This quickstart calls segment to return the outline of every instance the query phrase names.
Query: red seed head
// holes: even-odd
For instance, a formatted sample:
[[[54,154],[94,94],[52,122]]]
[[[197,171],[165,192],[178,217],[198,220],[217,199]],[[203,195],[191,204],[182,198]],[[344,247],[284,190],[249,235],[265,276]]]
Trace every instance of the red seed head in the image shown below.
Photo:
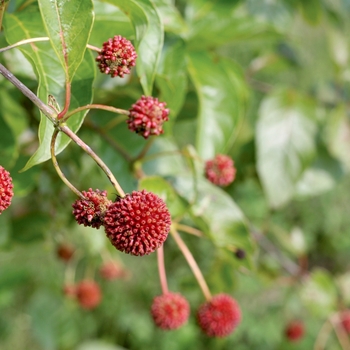
[[[66,262],[68,262],[71,258],[73,255],[75,251],[74,247],[68,244],[60,244],[57,248],[57,256],[62,260]]]
[[[340,315],[340,317],[341,323],[347,333],[350,334],[350,310],[344,310]]]
[[[167,293],[162,295],[154,297],[151,309],[151,314],[156,326],[164,330],[171,330],[176,329],[180,327],[187,322],[190,312],[190,307],[188,302],[181,294],[175,293]]]
[[[118,262],[114,261],[108,261],[103,264],[100,268],[100,274],[103,279],[108,280],[112,280],[124,278],[126,276],[126,272],[124,269]]]
[[[85,309],[92,309],[96,307],[100,304],[102,298],[102,294],[99,286],[95,281],[91,280],[84,280],[77,284],[75,294],[81,307]]]
[[[82,190],[82,193],[86,199],[79,199],[74,202],[72,206],[74,210],[73,209],[73,214],[78,224],[86,226],[90,226],[95,228],[99,228],[103,223],[103,219],[108,206],[113,202],[107,198],[107,192],[98,190],[94,191],[90,188],[87,192]]]
[[[226,155],[218,154],[215,158],[210,160],[206,161],[205,168],[205,174],[207,179],[214,184],[220,186],[227,186],[234,181],[235,177],[236,171],[233,160]]]
[[[285,335],[289,341],[290,341],[294,342],[299,340],[303,337],[304,333],[304,326],[303,322],[296,320],[294,321],[292,321],[288,324],[287,325],[285,329]]]
[[[207,336],[214,337],[224,337],[229,335],[237,326],[241,319],[241,312],[238,303],[230,296],[226,294],[219,294],[215,296],[209,301],[203,304],[199,307],[197,314],[197,319],[200,327]]]
[[[163,133],[162,126],[164,122],[168,120],[169,110],[165,108],[166,104],[165,102],[159,102],[157,98],[151,97],[142,96],[132,107],[129,111],[129,117],[127,121],[128,127],[130,130],[135,132],[141,135],[146,139],[151,135],[158,135]]]
[[[1,166],[0,167],[0,214],[6,209],[10,206],[13,195],[13,187],[12,178],[10,177],[10,173]]]
[[[126,74],[129,74],[131,67],[135,66],[135,61],[137,57],[136,51],[130,41],[119,35],[117,35],[105,42],[99,54],[96,59],[99,68],[102,73],[109,74],[112,78],[117,76],[122,77]]]
[[[123,198],[119,198],[116,202],[110,205],[105,215],[104,221],[105,231],[112,244],[119,250],[126,253],[139,256],[152,253],[163,244],[167,237],[171,223],[171,216],[163,200],[153,193],[144,190],[140,191],[134,191]]]

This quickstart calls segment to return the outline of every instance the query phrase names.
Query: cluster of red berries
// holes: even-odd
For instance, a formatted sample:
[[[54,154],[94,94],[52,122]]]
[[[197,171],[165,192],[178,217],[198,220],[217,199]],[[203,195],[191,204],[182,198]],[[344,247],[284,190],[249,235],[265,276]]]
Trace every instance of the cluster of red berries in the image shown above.
[[[304,324],[302,321],[298,320],[293,320],[288,323],[285,329],[285,335],[288,340],[292,342],[296,342],[300,340],[303,337],[304,333]]]
[[[157,98],[142,96],[132,107],[129,111],[129,117],[127,121],[128,127],[130,130],[135,132],[141,135],[146,139],[152,135],[159,135],[163,133],[162,126],[164,122],[168,120],[169,110],[165,108],[167,103],[163,102],[159,102]]]
[[[107,199],[105,191],[93,191],[89,188],[89,192],[82,192],[87,199],[78,199],[73,204],[73,213],[77,222],[82,225],[98,228],[103,224],[107,236],[116,249],[129,254],[140,256],[149,254],[153,252],[162,245],[167,238],[171,223],[171,216],[164,201],[156,195],[150,192],[144,190],[140,191],[134,191],[122,198],[118,197],[116,201],[112,202]]]
[[[135,62],[137,57],[134,47],[130,41],[119,35],[117,35],[105,42],[99,54],[96,59],[99,68],[102,73],[108,74],[112,77],[124,77],[125,74],[129,74],[132,67],[135,66]]]
[[[241,320],[241,312],[238,303],[230,296],[226,294],[218,294],[200,306],[197,312],[197,320],[198,324],[204,333],[210,337],[223,337],[227,336],[233,332]],[[160,328],[164,330],[172,330],[180,327],[187,322],[190,314],[190,309],[188,301],[179,293],[168,293],[155,297],[151,307],[151,314],[155,324]]]
[[[64,288],[64,294],[68,297],[76,299],[79,304],[82,308],[87,310],[91,310],[97,307],[100,303],[102,299],[102,293],[99,284],[93,280],[87,279],[81,281],[75,285],[66,285]]]
[[[236,173],[236,169],[235,169],[233,160],[226,155],[219,154],[214,157],[216,158],[206,161],[205,166],[205,175],[208,180],[214,184],[222,187],[227,186],[233,182],[235,178]]]
[[[0,167],[0,214],[6,209],[10,206],[12,200],[13,194],[13,187],[12,178],[10,177],[10,173],[1,166]]]

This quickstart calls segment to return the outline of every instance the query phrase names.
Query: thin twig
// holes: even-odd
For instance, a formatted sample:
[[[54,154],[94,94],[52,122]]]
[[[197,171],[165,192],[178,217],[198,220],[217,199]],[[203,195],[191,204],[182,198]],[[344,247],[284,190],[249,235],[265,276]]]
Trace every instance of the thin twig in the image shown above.
[[[330,335],[331,329],[332,331],[332,326],[331,322],[327,319],[327,320],[322,326],[317,336],[314,347],[314,350],[321,350],[325,349],[326,344],[328,339]]]
[[[67,113],[64,118],[60,119],[63,121],[61,122],[65,122],[68,118],[77,113],[81,111],[95,109],[97,109],[109,111],[113,113],[127,115],[129,115],[129,111],[122,109],[115,108],[115,107],[97,104],[87,104],[89,105],[82,106],[75,109],[74,110]]]
[[[1,64],[0,65],[0,74],[2,75],[8,80],[16,87],[27,97],[33,102],[50,121],[55,125],[57,125],[57,113],[54,111],[47,105],[42,101],[29,89],[20,81],[8,70]]]
[[[86,144],[66,125],[60,125],[59,127],[60,131],[62,131],[87,153],[97,164],[104,172],[107,176],[119,195],[124,198],[125,194],[125,193],[114,176],[110,170],[107,166],[97,154]]]
[[[154,136],[153,138],[148,139],[147,143],[146,144],[139,154],[132,160],[135,162],[143,158],[145,158],[144,157],[151,147],[155,140]]]
[[[22,45],[35,42],[48,41],[49,39],[49,37],[40,37],[38,38],[32,38],[19,41],[14,44],[4,47],[0,49],[0,53],[17,47]]]
[[[123,190],[114,176],[110,170],[102,160],[92,151],[90,147],[83,142],[68,126],[64,124],[60,126],[57,120],[57,113],[53,111],[50,107],[43,102],[30,90],[21,82],[9,71],[2,65],[0,63],[0,73],[15,86],[37,106],[43,113],[54,125],[58,129],[64,133],[70,138],[79,146],[91,157],[92,157],[105,173],[116,190],[121,197],[126,196]]]
[[[126,161],[131,162],[132,158],[114,139],[104,132],[104,130],[100,128],[89,120],[84,120],[84,125],[98,133],[101,137],[105,139],[113,148],[123,156]]]
[[[209,289],[207,284],[199,267],[192,254],[185,243],[182,239],[177,231],[173,225],[172,224],[170,231],[175,241],[179,247],[188,263],[201,289],[206,300],[209,301],[211,300],[212,296]]]
[[[55,153],[55,145],[58,133],[59,133],[59,129],[57,127],[54,131],[51,139],[51,143],[50,148],[53,165],[57,173],[61,179],[76,195],[82,199],[86,199],[82,193],[72,185],[63,173],[60,168],[58,164],[57,159]]]
[[[101,49],[95,46],[89,44],[88,43],[86,47],[90,49],[99,53],[101,52]]]
[[[203,232],[199,230],[184,224],[176,223],[175,226],[179,231],[182,231],[196,236],[201,237],[203,236]]]
[[[162,291],[163,294],[167,294],[168,292],[168,288],[166,274],[165,266],[164,261],[164,250],[162,245],[161,247],[157,249],[157,254],[158,268],[160,280]]]

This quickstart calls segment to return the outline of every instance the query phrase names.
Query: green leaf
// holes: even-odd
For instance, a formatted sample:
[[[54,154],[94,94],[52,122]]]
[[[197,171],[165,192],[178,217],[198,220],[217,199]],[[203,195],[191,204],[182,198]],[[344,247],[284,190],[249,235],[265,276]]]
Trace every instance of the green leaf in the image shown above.
[[[48,36],[61,64],[67,75],[68,80],[71,82],[79,66],[83,59],[93,23],[93,4],[91,0],[77,1],[55,0],[45,1],[47,0],[38,0],[42,17]]]
[[[163,125],[165,129],[170,128],[173,122],[184,102],[187,84],[185,53],[185,44],[179,40],[164,47],[156,78],[156,84],[160,91],[160,95],[159,100],[167,103],[167,106],[170,110],[169,122]]]
[[[322,317],[327,317],[331,313],[335,311],[337,307],[337,290],[334,282],[331,275],[325,270],[321,269],[317,269],[312,272],[301,288],[301,297],[306,307],[315,315]]]
[[[245,250],[248,256],[254,251],[254,247],[250,235],[244,215],[240,209],[230,196],[221,189],[213,185],[204,179],[197,179],[198,194],[195,189],[194,179],[189,176],[178,176],[173,178],[169,179],[180,195],[192,204],[191,213],[194,218],[200,218],[204,224],[199,228],[204,229],[206,224],[208,229],[206,233],[216,246],[233,250],[237,248]]]
[[[269,202],[270,206],[274,208],[279,207],[286,203],[294,196],[297,182],[299,181],[305,169],[310,163],[314,156],[315,152],[315,141],[316,127],[314,106],[312,102],[292,91],[279,91],[265,98],[262,103],[259,112],[259,118],[256,130],[257,164],[258,173]]]
[[[47,231],[47,228],[49,224],[49,220],[48,216],[40,212],[31,212],[17,218],[13,221],[12,234],[11,239],[17,242],[25,244],[28,243],[43,239],[44,236]]]
[[[114,344],[103,342],[105,341],[97,340],[90,340],[79,345],[76,349],[77,350],[125,350],[127,349]]]
[[[138,186],[140,190],[144,189],[148,191],[156,194],[165,201],[170,212],[172,217],[176,217],[183,214],[185,211],[187,206],[181,197],[179,197],[175,190],[164,178],[157,176],[150,177],[145,177],[141,179]]]
[[[133,25],[135,32],[136,41],[135,46],[138,56],[136,63],[136,69],[145,95],[151,95],[156,72],[161,52],[163,46],[164,34],[163,26],[156,8],[150,0],[104,0],[107,2],[113,4],[123,10],[129,17]]]
[[[349,136],[350,132],[350,119],[347,115],[347,106],[343,104],[339,104],[334,110],[330,112],[327,122],[325,130],[325,136],[329,151],[334,156],[343,163],[343,164],[350,171],[350,160],[349,156],[350,148],[350,140]]]
[[[189,73],[197,91],[200,106],[199,110],[197,126],[196,145],[199,154],[204,158],[212,158],[218,153],[226,153],[229,149],[238,131],[238,127],[242,120],[247,95],[245,82],[240,68],[230,59],[214,57],[205,52],[196,52],[188,54],[188,67]]]
[[[327,150],[323,147],[319,147],[317,156],[314,162],[304,172],[301,178],[296,185],[296,196],[300,197],[313,196],[318,195],[326,191],[330,190],[337,185],[341,178],[344,174],[343,168],[340,162],[329,155]]]
[[[5,121],[0,111],[0,153],[1,165],[7,169],[11,168],[14,162],[18,155],[18,149],[16,143],[15,135],[13,135],[12,130]]]
[[[29,46],[21,46],[20,49],[32,65],[38,77],[39,82],[38,91],[38,97],[47,104],[49,95],[54,96],[60,106],[63,106],[65,101],[65,76],[60,63],[49,42],[38,42],[33,43]],[[5,34],[9,43],[12,44],[20,40],[27,39],[34,37],[40,37],[44,31],[39,11],[36,5],[32,5],[25,9],[27,10],[16,15],[10,14],[6,15],[4,19]],[[73,78],[72,85],[72,92],[70,110],[90,103],[92,99],[92,86],[95,71],[94,67],[95,63],[90,52],[86,51],[82,62]],[[35,165],[50,159],[50,148],[51,136],[54,129],[52,123],[47,119],[45,115],[41,114],[41,119],[38,133],[40,145],[38,149],[25,166],[23,170],[24,171]],[[76,114],[69,119],[67,124],[74,132],[78,131],[87,112],[83,111]],[[56,153],[60,152],[69,144],[70,139],[64,135],[60,134],[57,139],[56,146]]]
[[[215,1],[198,0],[190,2],[186,12],[186,20],[188,27],[188,32],[185,33],[189,50],[198,50],[217,47],[230,42],[235,42],[245,43],[257,38],[261,40],[262,38],[266,39],[270,37],[277,37],[279,36],[271,25],[246,14],[242,15],[243,12],[241,8],[237,8],[232,2],[222,2],[219,7]],[[255,8],[258,5],[254,3]]]
[[[299,3],[301,7],[302,13],[305,19],[311,24],[317,24],[320,20],[322,16],[322,2],[321,2],[317,0],[312,0],[306,1],[300,0]]]
[[[179,34],[185,33],[187,30],[187,25],[181,15],[179,11],[174,5],[172,1],[166,0],[153,0],[153,4],[154,3],[158,11],[163,24],[165,29],[165,31],[174,33]]]

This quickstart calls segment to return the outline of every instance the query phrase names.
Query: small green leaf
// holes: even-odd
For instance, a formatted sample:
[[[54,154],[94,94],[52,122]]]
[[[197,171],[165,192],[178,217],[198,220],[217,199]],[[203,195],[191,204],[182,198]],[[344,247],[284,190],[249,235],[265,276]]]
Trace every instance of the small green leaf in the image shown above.
[[[199,110],[197,126],[196,145],[198,152],[203,158],[212,158],[218,153],[226,153],[231,146],[242,119],[246,101],[247,93],[245,82],[240,68],[232,61],[228,59],[214,57],[205,52],[196,52],[188,54],[188,67],[189,73],[197,91],[200,106]]]
[[[305,169],[310,163],[314,156],[315,152],[315,137],[316,133],[315,110],[312,102],[292,91],[279,91],[266,98],[262,103],[259,113],[259,118],[256,131],[257,165],[259,176],[271,207],[278,207],[286,203],[294,196],[296,184],[300,179]]]
[[[93,23],[93,6],[92,1],[88,0],[80,1],[52,0],[38,0],[42,17],[49,38],[62,66],[66,73],[69,81],[72,81],[74,75],[83,59]]]
[[[156,72],[163,44],[164,36],[163,26],[158,13],[153,3],[149,0],[107,0],[105,1],[112,4],[123,10],[129,17],[134,27],[136,39],[135,38],[136,44],[135,46],[138,56],[136,63],[136,69],[145,95],[151,95]]]

